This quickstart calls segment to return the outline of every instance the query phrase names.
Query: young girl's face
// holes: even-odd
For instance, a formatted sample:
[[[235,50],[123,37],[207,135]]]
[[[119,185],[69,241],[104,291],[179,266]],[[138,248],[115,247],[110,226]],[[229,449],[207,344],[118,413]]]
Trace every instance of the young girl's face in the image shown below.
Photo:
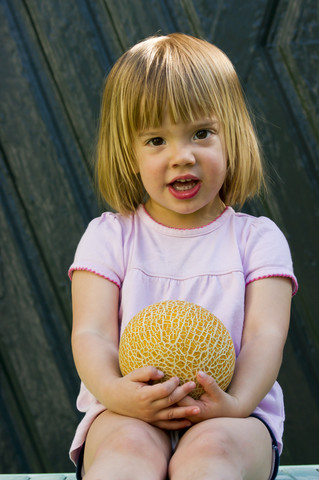
[[[227,157],[223,135],[218,121],[214,118],[204,118],[186,123],[181,122],[174,124],[167,113],[161,126],[138,132],[134,140],[134,147],[138,171],[149,197],[146,203],[146,207],[150,215],[158,222],[173,228],[195,228],[205,225],[215,219],[224,210],[224,205],[219,196],[219,192],[225,180],[227,165]]]

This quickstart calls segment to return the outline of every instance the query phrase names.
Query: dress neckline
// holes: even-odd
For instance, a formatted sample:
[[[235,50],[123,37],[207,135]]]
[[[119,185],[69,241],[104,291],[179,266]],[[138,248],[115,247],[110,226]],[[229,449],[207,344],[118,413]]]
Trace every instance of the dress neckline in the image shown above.
[[[137,209],[137,213],[142,221],[160,233],[171,236],[189,237],[196,236],[208,233],[220,227],[232,212],[232,207],[226,206],[222,212],[213,220],[207,224],[199,227],[189,228],[182,228],[170,227],[156,221],[149,213],[146,209],[144,205],[139,205],[141,206]]]

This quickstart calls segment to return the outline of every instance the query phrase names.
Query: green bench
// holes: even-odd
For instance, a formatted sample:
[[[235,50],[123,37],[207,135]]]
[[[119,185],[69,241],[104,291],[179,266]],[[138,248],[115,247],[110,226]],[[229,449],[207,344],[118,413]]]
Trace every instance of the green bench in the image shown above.
[[[301,480],[305,479],[310,480],[319,480],[319,465],[307,465],[305,466],[281,466],[277,478],[279,480]],[[7,474],[0,475],[0,480],[75,480],[75,474],[65,473],[66,474],[61,473],[57,474]]]
[[[313,480],[319,479],[319,465],[308,465],[304,466],[280,466],[279,471],[277,478],[279,480],[300,480],[304,479]]]

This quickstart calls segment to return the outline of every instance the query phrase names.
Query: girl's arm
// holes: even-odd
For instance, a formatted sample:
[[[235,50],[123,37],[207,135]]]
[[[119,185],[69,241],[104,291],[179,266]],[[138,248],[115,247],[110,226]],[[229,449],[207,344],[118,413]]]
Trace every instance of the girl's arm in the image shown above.
[[[255,281],[247,286],[245,304],[245,319],[241,350],[237,360],[234,377],[228,390],[228,394],[238,399],[238,416],[249,416],[272,387],[278,376],[282,361],[283,351],[287,336],[289,327],[292,287],[290,278],[274,277]]]
[[[197,422],[209,418],[225,416],[232,417],[246,417],[250,415],[272,387],[277,378],[282,361],[283,351],[289,327],[290,311],[292,287],[290,278],[274,277],[255,281],[247,286],[245,304],[245,319],[241,350],[236,362],[234,375],[227,392],[223,392],[212,378],[207,375],[198,375],[198,380],[207,391],[196,404],[200,406],[201,413],[190,420]],[[183,405],[195,404],[189,397],[179,403]]]
[[[84,271],[74,271],[72,281],[72,298],[73,314],[72,347],[75,364],[81,379],[87,387],[101,403],[105,403],[105,383],[119,376],[117,345],[118,341],[118,312],[119,290],[116,285],[94,274]]]
[[[74,271],[72,282],[73,315],[72,346],[74,359],[80,378],[89,390],[106,408],[123,415],[139,418],[163,428],[182,428],[190,424],[184,417],[196,414],[199,410],[195,406],[177,407],[173,405],[189,394],[195,385],[191,382],[180,387],[178,379],[174,378],[162,383],[154,385],[149,385],[150,380],[158,380],[163,376],[155,367],[150,366],[139,369],[124,377],[120,373],[118,357],[119,329],[118,315],[119,299],[119,289],[115,284],[94,274],[84,271]]]

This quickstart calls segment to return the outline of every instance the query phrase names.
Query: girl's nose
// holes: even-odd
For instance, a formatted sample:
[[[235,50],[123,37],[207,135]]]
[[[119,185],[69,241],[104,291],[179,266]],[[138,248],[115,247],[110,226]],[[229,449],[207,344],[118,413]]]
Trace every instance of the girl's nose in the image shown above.
[[[192,165],[196,163],[196,160],[193,152],[190,146],[186,146],[184,145],[182,146],[174,146],[171,150],[171,166],[181,166]]]

